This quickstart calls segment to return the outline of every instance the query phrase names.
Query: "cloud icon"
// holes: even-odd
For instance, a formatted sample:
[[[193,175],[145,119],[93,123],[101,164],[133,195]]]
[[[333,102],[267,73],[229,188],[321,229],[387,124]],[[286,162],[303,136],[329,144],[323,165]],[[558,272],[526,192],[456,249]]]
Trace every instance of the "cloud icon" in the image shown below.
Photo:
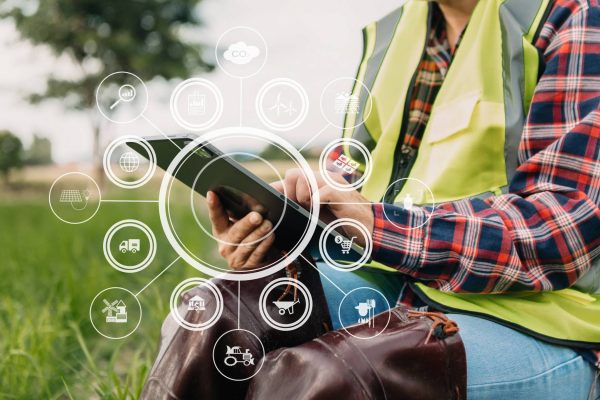
[[[260,51],[258,47],[250,45],[247,45],[245,42],[241,41],[230,45],[224,53],[224,58],[229,61],[235,64],[239,65],[243,65],[247,64],[260,55]]]

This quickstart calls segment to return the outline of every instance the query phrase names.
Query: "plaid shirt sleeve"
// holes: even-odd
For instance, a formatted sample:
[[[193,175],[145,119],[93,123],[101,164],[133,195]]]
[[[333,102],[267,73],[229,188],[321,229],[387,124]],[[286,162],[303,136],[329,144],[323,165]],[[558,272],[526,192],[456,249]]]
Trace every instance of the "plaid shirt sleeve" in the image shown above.
[[[525,290],[555,290],[572,286],[600,254],[600,9],[596,0],[586,2],[558,0],[544,26],[536,45],[542,53],[546,65],[535,92],[519,148],[519,167],[509,186],[509,193],[485,199],[469,199],[441,204],[436,209],[414,207],[408,210],[388,204],[374,204],[373,258],[433,287],[454,292],[495,293]]]

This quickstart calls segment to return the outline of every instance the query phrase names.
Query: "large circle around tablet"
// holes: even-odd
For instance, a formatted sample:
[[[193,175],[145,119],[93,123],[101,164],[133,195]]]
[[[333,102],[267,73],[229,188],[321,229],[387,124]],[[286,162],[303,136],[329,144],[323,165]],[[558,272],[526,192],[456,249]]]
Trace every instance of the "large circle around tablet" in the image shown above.
[[[239,281],[256,279],[270,275],[284,268],[297,258],[308,245],[317,227],[320,204],[316,179],[309,165],[297,149],[283,138],[263,130],[246,127],[231,127],[217,130],[201,135],[182,149],[173,160],[169,166],[161,184],[159,199],[159,214],[162,227],[169,242],[176,252],[189,264],[200,271],[210,276]],[[253,139],[277,146],[283,149],[292,157],[294,162],[301,168],[312,192],[312,202],[309,211],[310,216],[301,238],[295,246],[279,259],[258,269],[247,271],[230,271],[212,265],[207,261],[192,253],[179,238],[171,219],[170,195],[174,173],[184,159],[200,145],[207,142],[211,144],[223,138],[231,138],[236,140]]]

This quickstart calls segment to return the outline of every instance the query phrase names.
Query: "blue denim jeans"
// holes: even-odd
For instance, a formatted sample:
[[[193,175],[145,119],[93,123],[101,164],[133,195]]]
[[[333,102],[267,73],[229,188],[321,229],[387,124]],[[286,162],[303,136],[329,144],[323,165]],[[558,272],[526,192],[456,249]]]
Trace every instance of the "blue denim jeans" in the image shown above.
[[[467,394],[469,399],[554,400],[577,400],[600,399],[600,383],[596,378],[597,371],[576,352],[570,348],[553,345],[539,340],[499,324],[480,318],[466,315],[450,314],[450,318],[458,323],[465,348],[467,361]],[[323,262],[317,262],[319,270],[323,276],[321,280],[334,328],[341,328],[341,321],[350,321],[356,318],[356,311],[351,307],[340,307],[345,292],[361,287],[376,289],[387,299],[389,304],[393,307],[398,297],[402,282],[402,276],[395,274],[363,269],[352,272],[341,272],[333,269]],[[375,314],[386,310],[387,303],[377,300]],[[595,395],[589,398],[592,385],[596,385]],[[351,303],[358,304],[361,296],[357,296]],[[349,294],[352,296],[360,291]]]

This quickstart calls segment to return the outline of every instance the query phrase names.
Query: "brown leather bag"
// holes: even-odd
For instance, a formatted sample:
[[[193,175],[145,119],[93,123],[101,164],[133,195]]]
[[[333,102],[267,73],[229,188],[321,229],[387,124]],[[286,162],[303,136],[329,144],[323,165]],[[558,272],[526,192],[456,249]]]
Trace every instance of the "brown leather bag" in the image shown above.
[[[215,325],[203,331],[190,331],[178,325],[171,315],[167,316],[161,331],[161,342],[159,352],[142,392],[141,399],[153,400],[162,399],[243,399],[250,381],[233,381],[226,378],[217,371],[213,363],[213,347],[218,338],[224,333],[238,327],[238,282],[215,279],[211,281],[217,286],[223,297],[223,313]],[[259,337],[264,347],[264,354],[281,347],[298,345],[326,333],[328,329],[323,323],[330,320],[318,273],[311,268],[297,274],[297,279],[310,288],[314,303],[311,318],[299,329],[288,332],[278,331],[267,325],[260,315],[258,305],[261,291],[272,280],[287,276],[284,271],[262,279],[240,282],[240,304],[239,327],[250,331]],[[203,313],[213,314],[215,310],[215,303],[209,300],[213,298],[206,287],[197,287],[185,293],[179,312],[189,323],[201,322]],[[189,299],[196,295],[206,299],[205,310],[199,313],[187,310],[186,304]],[[255,342],[241,334],[236,343],[254,354],[262,353]],[[234,369],[244,369],[243,364],[237,364],[229,370],[233,376],[239,372]],[[259,365],[260,360],[256,360],[255,366]]]
[[[466,399],[466,363],[464,350],[456,324],[440,313],[424,313],[409,311],[402,307],[397,307],[391,311],[390,323],[381,335],[367,339],[362,339],[352,336],[367,337],[372,329],[380,330],[388,320],[388,312],[376,315],[373,328],[363,324],[351,327],[346,331],[333,331],[300,346],[276,350],[266,356],[263,367],[251,383],[246,399],[281,399],[292,400],[301,399],[322,400],[335,398],[352,399],[420,399]]]
[[[213,364],[213,347],[222,334],[238,327],[238,282],[212,280],[222,293],[224,305],[223,314],[214,326],[204,331],[189,331],[179,326],[169,314],[163,325],[160,350],[141,395],[141,399],[232,399],[287,399],[322,399],[336,397],[355,399],[395,398],[406,399],[464,399],[466,381],[465,356],[461,341],[451,328],[452,324],[439,322],[440,316],[433,319],[398,308],[393,310],[390,324],[380,336],[367,340],[353,339],[345,332],[326,332],[330,320],[318,273],[310,267],[299,275],[300,281],[310,288],[314,304],[311,318],[300,328],[293,331],[278,331],[268,326],[261,317],[258,308],[259,297],[262,290],[270,281],[285,276],[284,272],[263,279],[241,283],[239,326],[252,332],[260,338],[267,356],[255,362],[257,367],[264,361],[262,367],[252,380],[232,381],[221,375]],[[212,316],[215,306],[206,288],[198,287],[185,294],[184,303],[196,294],[207,299],[205,312]],[[236,344],[256,355],[261,351],[253,341],[241,336]],[[202,314],[190,311],[182,304],[180,312],[191,323]],[[347,329],[360,335],[360,330],[369,329],[364,324]],[[375,329],[381,324],[381,316],[375,316]],[[232,367],[232,374],[237,373],[236,369],[246,368],[239,364]]]

